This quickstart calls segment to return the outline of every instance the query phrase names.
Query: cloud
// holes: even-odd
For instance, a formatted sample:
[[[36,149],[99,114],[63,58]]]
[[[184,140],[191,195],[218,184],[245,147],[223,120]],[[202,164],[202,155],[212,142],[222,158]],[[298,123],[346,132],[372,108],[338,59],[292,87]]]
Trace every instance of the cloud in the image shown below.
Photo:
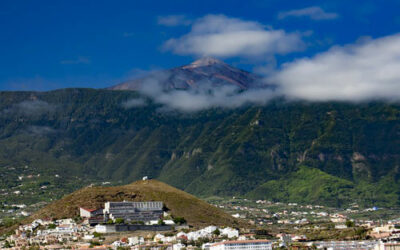
[[[164,50],[171,51],[176,54],[182,55],[209,56],[221,57],[225,58],[238,56],[250,58],[255,57],[263,57],[267,55],[282,54],[302,50],[306,47],[301,39],[301,35],[297,33],[287,33],[283,30],[278,30],[268,29],[260,23],[252,21],[247,21],[222,15],[208,15],[197,20],[192,24],[190,32],[179,38],[172,38],[165,42],[163,46]]]
[[[152,74],[152,76],[144,80],[139,91],[143,95],[152,99],[154,103],[162,105],[162,110],[177,110],[183,112],[195,112],[212,108],[223,108],[230,109],[250,104],[263,105],[276,96],[272,89],[257,89],[242,91],[237,86],[219,86],[217,87],[210,82],[206,81],[200,82],[197,84],[198,88],[186,90],[164,90],[163,82],[170,77],[170,73],[165,71]],[[144,99],[133,99],[121,104],[126,108],[130,108],[145,105]]]
[[[131,99],[126,101],[122,103],[122,107],[126,108],[127,109],[138,107],[141,107],[146,105],[146,101],[144,99],[140,98],[134,98],[136,99]]]
[[[313,20],[330,20],[338,18],[338,14],[336,13],[330,12],[326,12],[321,8],[317,6],[314,6],[305,8],[301,9],[297,9],[278,13],[278,19],[284,19],[290,17],[307,17]]]
[[[29,116],[34,116],[52,112],[55,111],[56,108],[57,107],[46,102],[41,100],[36,99],[34,100],[26,100],[16,104],[14,104],[10,107],[3,110],[2,113],[4,115],[11,115],[15,114]]]
[[[156,103],[162,105],[164,109],[175,110],[186,112],[194,112],[212,108],[235,108],[250,104],[255,105],[265,105],[275,98],[284,98],[288,100],[298,100],[322,102],[331,101],[357,102],[380,101],[400,102],[400,34],[375,39],[367,38],[359,39],[356,43],[344,46],[335,46],[326,51],[309,58],[302,58],[282,65],[279,70],[268,69],[264,87],[255,89],[241,90],[233,86],[214,87],[211,82],[200,82],[195,85],[200,88],[185,90],[175,90],[165,91],[162,84],[170,76],[168,72],[155,73],[143,83],[140,93],[152,99]]]
[[[169,15],[167,16],[158,16],[157,23],[160,25],[171,27],[176,26],[187,26],[191,24],[193,22],[184,15]]]
[[[91,60],[87,57],[81,56],[79,56],[75,59],[63,60],[59,62],[62,64],[90,64],[91,62]]]
[[[363,39],[358,43],[341,47],[337,46],[330,49],[311,58],[303,58],[284,65],[281,70],[267,80],[278,85],[280,93],[288,98],[315,101],[364,101],[375,100],[396,101],[400,101],[400,34],[397,34],[377,39]]]

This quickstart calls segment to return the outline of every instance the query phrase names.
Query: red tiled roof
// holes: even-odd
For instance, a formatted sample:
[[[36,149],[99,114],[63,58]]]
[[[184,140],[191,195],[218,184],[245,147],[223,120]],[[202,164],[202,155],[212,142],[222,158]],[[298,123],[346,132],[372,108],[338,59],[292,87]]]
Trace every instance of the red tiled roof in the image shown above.
[[[81,207],[81,209],[83,209],[89,212],[92,212],[97,210],[99,209],[89,209]]]

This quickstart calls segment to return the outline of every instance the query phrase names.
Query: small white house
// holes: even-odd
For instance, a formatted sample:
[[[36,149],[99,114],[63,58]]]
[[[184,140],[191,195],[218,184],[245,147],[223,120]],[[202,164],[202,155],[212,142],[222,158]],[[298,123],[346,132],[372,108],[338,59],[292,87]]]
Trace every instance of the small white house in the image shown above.
[[[220,231],[221,235],[225,235],[226,236],[230,239],[232,238],[239,237],[239,231],[235,229],[227,227],[227,228],[220,229]]]
[[[185,248],[187,247],[183,244],[179,243],[173,245],[173,250],[180,250],[184,248]]]
[[[136,236],[134,237],[132,237],[128,238],[128,242],[129,246],[133,246],[143,244],[145,242],[143,237],[139,236],[141,237]]]
[[[95,226],[95,231],[99,233],[111,233],[116,232],[116,230],[115,225],[101,225],[99,224]]]
[[[80,217],[85,218],[89,218],[103,213],[103,209],[99,208],[101,209],[89,209],[81,207],[80,208]]]
[[[154,237],[154,242],[164,241],[162,240],[166,237],[163,235],[158,233],[158,235],[157,233]]]

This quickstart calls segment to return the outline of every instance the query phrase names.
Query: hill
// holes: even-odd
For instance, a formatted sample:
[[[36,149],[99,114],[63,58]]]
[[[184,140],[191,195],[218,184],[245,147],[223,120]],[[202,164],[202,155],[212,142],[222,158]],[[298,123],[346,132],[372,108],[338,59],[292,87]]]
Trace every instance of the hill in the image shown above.
[[[146,175],[198,196],[248,196],[267,199],[292,199],[315,203],[342,206],[354,202],[367,206],[398,206],[400,202],[400,109],[400,105],[376,102],[356,104],[344,103],[309,103],[275,100],[264,106],[250,105],[234,109],[215,108],[192,113],[183,113],[163,110],[160,105],[134,91],[118,91],[83,89],[66,89],[48,92],[0,92],[0,175],[2,179],[0,201],[11,203],[23,202],[29,204],[44,200],[48,201],[93,183],[109,182],[127,184]],[[301,184],[309,193],[304,196],[292,186],[288,191],[287,182]],[[323,183],[325,177],[337,187],[330,189],[327,185],[316,189],[313,182]],[[140,98],[144,101],[143,105],[128,107],[124,103]],[[351,199],[342,199],[341,193],[347,194]],[[278,184],[283,189],[273,189],[274,183]],[[302,171],[300,166],[307,166],[309,171]]]
[[[189,194],[156,180],[148,180],[144,181],[138,181],[124,186],[102,187],[86,187],[67,195],[61,199],[54,202],[40,210],[31,217],[32,219],[41,218],[75,218],[79,213],[79,207],[92,208],[98,208],[103,207],[106,201],[163,201],[164,205],[170,212],[172,216],[180,217],[184,217],[190,225],[198,226],[211,225],[240,226],[242,222],[236,219],[217,208]]]

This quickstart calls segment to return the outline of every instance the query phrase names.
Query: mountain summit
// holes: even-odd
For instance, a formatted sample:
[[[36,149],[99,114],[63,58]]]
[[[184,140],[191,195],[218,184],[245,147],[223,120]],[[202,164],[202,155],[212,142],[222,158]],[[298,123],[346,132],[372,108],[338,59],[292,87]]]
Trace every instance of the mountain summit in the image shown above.
[[[224,62],[215,58],[209,57],[203,57],[193,62],[188,65],[181,67],[184,68],[191,68],[202,67],[214,65],[218,64],[221,65],[227,65],[227,66],[229,65]]]
[[[199,88],[204,85],[209,85],[213,87],[222,86],[234,86],[241,89],[246,89],[258,86],[260,78],[256,75],[251,73],[234,67],[220,60],[210,57],[204,57],[184,66],[156,72],[150,74],[142,78],[127,81],[109,88],[111,90],[139,90],[147,83],[156,81],[164,90],[181,89],[194,89]]]

